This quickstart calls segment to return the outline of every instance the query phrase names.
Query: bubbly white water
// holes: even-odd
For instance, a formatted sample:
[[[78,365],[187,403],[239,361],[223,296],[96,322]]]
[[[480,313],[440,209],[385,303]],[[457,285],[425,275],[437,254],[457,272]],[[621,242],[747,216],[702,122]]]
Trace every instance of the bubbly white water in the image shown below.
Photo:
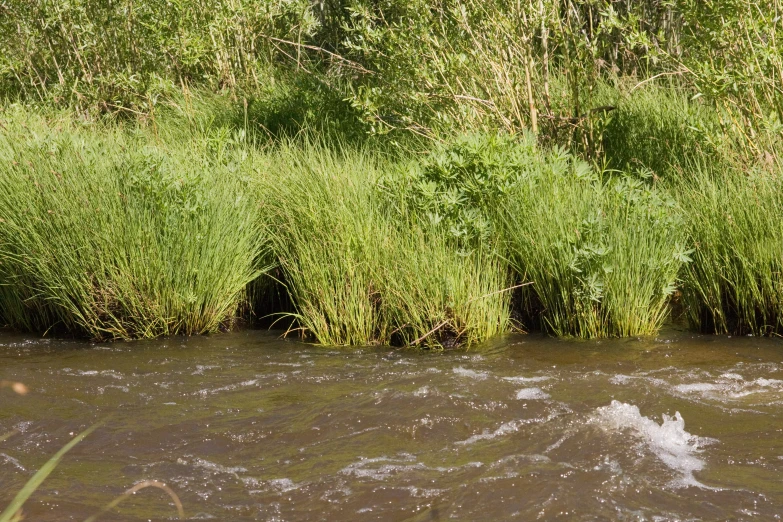
[[[680,413],[676,412],[674,416],[663,414],[661,424],[641,414],[638,406],[613,400],[610,405],[598,408],[596,417],[600,425],[605,429],[621,431],[629,430],[653,453],[668,467],[680,475],[674,485],[707,487],[696,480],[693,474],[705,467],[705,461],[698,456],[701,451],[701,447],[715,441],[696,436],[686,431],[684,420]]]
[[[541,388],[535,387],[521,389],[517,391],[516,398],[520,400],[542,400],[550,398],[550,395],[542,390]]]
[[[479,380],[483,380],[487,379],[489,375],[487,372],[471,370],[460,366],[453,369],[454,373],[462,377]]]

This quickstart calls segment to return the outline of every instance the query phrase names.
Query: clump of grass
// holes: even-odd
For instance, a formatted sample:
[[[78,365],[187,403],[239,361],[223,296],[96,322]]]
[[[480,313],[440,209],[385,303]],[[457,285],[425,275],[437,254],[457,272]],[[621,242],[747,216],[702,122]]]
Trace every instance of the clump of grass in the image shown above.
[[[294,304],[299,325],[319,343],[330,345],[364,345],[387,340],[392,329],[380,311],[379,267],[383,265],[384,242],[388,240],[389,223],[381,207],[373,197],[370,180],[378,167],[369,155],[358,151],[343,161],[337,152],[311,145],[300,147],[289,145],[267,157],[267,163],[261,175],[262,210],[274,253],[281,267]]]
[[[510,293],[506,291],[510,281],[507,263],[492,250],[483,248],[466,253],[458,250],[453,238],[443,229],[413,225],[398,232],[386,269],[384,288],[384,305],[398,336],[397,343],[413,345],[433,345],[476,344],[508,330]]]
[[[20,110],[7,110],[3,115],[6,130],[0,138],[0,314],[13,327],[43,332],[53,327],[98,338],[145,338],[178,333],[189,334],[213,332],[232,324],[245,298],[245,289],[262,268],[264,245],[253,201],[238,173],[238,160],[213,139],[180,143],[173,147],[157,144],[148,131],[122,132],[101,126],[95,129],[79,128],[65,117],[53,122]]]
[[[668,299],[675,289],[676,277],[681,264],[687,257],[684,247],[684,235],[674,203],[660,191],[630,178],[602,181],[592,168],[555,149],[550,155],[540,155],[536,163],[531,164],[514,192],[501,207],[499,219],[503,222],[512,264],[522,277],[533,282],[525,302],[527,316],[543,329],[556,335],[588,338],[655,334],[666,316]]]
[[[505,273],[494,256],[479,254],[464,257],[443,231],[425,227],[401,209],[394,206],[379,191],[377,182],[383,173],[394,169],[389,161],[361,150],[342,150],[328,149],[311,143],[299,146],[290,144],[268,157],[261,183],[268,233],[292,297],[299,326],[319,343],[333,345],[358,345],[399,343],[436,345],[478,342],[506,328],[508,314],[507,297],[493,292],[503,289]]]
[[[718,112],[696,100],[691,100],[688,95],[675,87],[666,88],[649,84],[633,89],[611,90],[611,96],[619,99],[609,101],[618,108],[611,113],[607,124],[603,131],[603,145],[607,161],[611,167],[628,171],[642,170],[663,178],[682,175],[683,169],[694,157],[706,154],[716,156],[725,144],[724,134],[721,129]]]
[[[678,185],[683,208],[687,210],[687,227],[694,246],[693,262],[687,266],[684,275],[683,297],[691,324],[696,328],[705,332],[761,335],[780,334],[783,330],[783,200],[783,182],[780,173],[750,169],[746,174],[735,170],[717,171],[704,165],[693,164],[693,181]]]

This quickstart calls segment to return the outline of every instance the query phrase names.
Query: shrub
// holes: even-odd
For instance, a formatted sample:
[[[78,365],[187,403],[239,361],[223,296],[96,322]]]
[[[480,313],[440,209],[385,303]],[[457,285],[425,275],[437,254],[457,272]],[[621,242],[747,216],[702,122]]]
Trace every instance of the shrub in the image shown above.
[[[416,214],[431,226],[442,229],[466,250],[494,241],[495,231],[492,220],[494,207],[513,190],[529,164],[534,160],[536,152],[534,138],[530,135],[520,138],[505,134],[475,133],[459,136],[438,146],[423,159],[410,162],[405,168],[382,179],[379,186],[406,212]]]

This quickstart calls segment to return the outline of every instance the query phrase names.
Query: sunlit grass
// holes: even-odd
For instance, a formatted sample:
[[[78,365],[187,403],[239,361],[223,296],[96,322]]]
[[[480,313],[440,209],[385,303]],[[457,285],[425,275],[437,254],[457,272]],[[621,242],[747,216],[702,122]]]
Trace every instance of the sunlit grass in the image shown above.
[[[685,237],[675,205],[664,193],[628,178],[602,181],[593,169],[561,152],[555,152],[533,164],[515,191],[500,209],[512,264],[522,278],[533,282],[527,291],[526,312],[530,320],[554,335],[587,338],[618,336],[650,335],[656,333],[667,315],[669,296],[674,292],[680,263],[688,257],[684,251]]]
[[[239,159],[231,155],[225,138],[217,135],[169,146],[157,142],[150,131],[123,132],[109,127],[85,128],[64,118],[49,121],[32,113],[11,109],[2,114],[5,130],[0,136],[0,316],[13,327],[43,332],[53,328],[97,338],[142,338],[179,333],[189,334],[213,332],[232,324],[245,297],[245,288],[263,267],[264,238],[259,227],[255,202],[238,170]]]
[[[268,223],[267,232],[291,293],[299,326],[319,343],[334,345],[398,344],[437,345],[442,341],[476,343],[506,329],[508,315],[508,296],[496,292],[506,285],[506,268],[494,255],[477,253],[464,257],[442,231],[427,229],[383,198],[376,186],[378,178],[392,167],[388,160],[361,150],[332,150],[310,143],[290,145],[269,158],[262,174],[263,213]]]
[[[780,173],[762,170],[751,170],[746,174],[735,169],[720,171],[695,162],[692,170],[693,181],[676,185],[686,212],[688,229],[694,248],[694,262],[686,267],[684,278],[684,299],[691,324],[697,329],[707,332],[763,335],[783,333],[783,218],[783,182]]]

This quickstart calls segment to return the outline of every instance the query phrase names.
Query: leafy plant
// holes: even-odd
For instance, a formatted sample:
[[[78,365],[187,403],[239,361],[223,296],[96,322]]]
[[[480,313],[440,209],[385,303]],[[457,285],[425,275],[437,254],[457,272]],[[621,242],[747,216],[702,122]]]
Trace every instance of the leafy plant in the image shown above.
[[[489,245],[495,236],[495,228],[492,221],[494,207],[512,192],[536,154],[535,140],[529,136],[519,138],[505,134],[473,133],[458,137],[436,148],[422,160],[409,163],[402,171],[388,175],[380,181],[379,186],[393,200],[408,211],[417,214],[432,226],[444,229],[457,243],[467,250],[482,245]]]
[[[525,306],[529,319],[554,335],[587,338],[614,336],[650,335],[658,331],[666,315],[668,299],[675,289],[677,273],[682,262],[687,260],[684,247],[685,242],[676,207],[671,199],[658,190],[630,178],[611,179],[604,182],[592,168],[561,151],[554,151],[532,172],[499,210],[513,265],[523,280],[532,281]]]

